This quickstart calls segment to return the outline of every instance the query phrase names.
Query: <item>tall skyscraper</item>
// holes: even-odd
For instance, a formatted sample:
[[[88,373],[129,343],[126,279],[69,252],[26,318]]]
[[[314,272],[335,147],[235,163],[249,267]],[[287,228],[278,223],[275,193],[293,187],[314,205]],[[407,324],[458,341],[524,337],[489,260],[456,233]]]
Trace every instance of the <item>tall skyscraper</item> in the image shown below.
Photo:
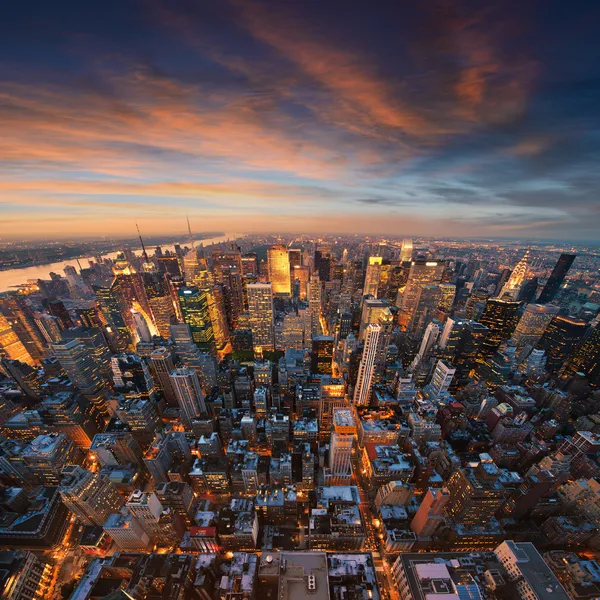
[[[353,401],[355,405],[364,406],[368,405],[370,401],[378,349],[381,330],[381,325],[369,324],[366,329],[363,353],[359,367],[357,380],[355,388]]]
[[[551,306],[546,306],[539,304],[528,304],[525,309],[513,333],[512,340],[518,348],[523,348],[527,346],[534,347],[538,342],[542,336],[551,320],[558,314],[560,308]]]
[[[547,359],[546,368],[552,372],[557,372],[565,363],[569,358],[574,350],[581,341],[586,333],[588,328],[587,322],[572,316],[556,315],[548,325],[538,344],[538,348],[545,350]]]
[[[164,347],[158,347],[150,354],[151,367],[156,377],[156,381],[165,398],[166,402],[170,405],[175,405],[177,401],[170,378],[170,374],[174,371],[175,368],[172,356],[168,349]]]
[[[170,377],[172,386],[178,403],[181,409],[181,415],[184,423],[189,427],[194,419],[202,415],[206,415],[206,407],[200,383],[196,372],[186,367],[176,368],[172,373]]]
[[[538,299],[538,304],[546,304],[554,300],[564,280],[576,257],[574,254],[561,254]]]
[[[439,360],[437,363],[430,382],[426,387],[427,395],[434,400],[438,400],[443,394],[449,390],[452,381],[455,374],[456,370],[452,365],[443,360]]]
[[[253,348],[262,348],[271,351],[274,347],[274,322],[273,299],[273,291],[271,283],[256,283],[247,285],[247,289],[250,327],[252,331]]]
[[[103,319],[106,324],[106,331],[113,346],[116,350],[123,351],[133,347],[132,337],[125,316],[130,311],[121,292],[123,284],[119,279],[115,278],[109,287],[105,287],[93,286]]]
[[[503,286],[499,296],[502,297],[507,297],[513,300],[517,300],[522,287],[525,281],[529,268],[528,264],[529,254],[529,250],[527,250],[521,260],[517,264],[505,285]]]
[[[352,474],[351,458],[353,445],[356,434],[356,426],[351,409],[340,408],[333,411],[333,429],[330,440],[329,461],[329,468],[325,473],[325,481],[327,485],[346,485],[351,482]]]
[[[229,250],[216,250],[212,252],[213,268],[216,280],[219,283],[223,286],[223,290],[226,313],[229,327],[233,329],[237,328],[238,321],[240,316],[243,312],[244,301],[243,280],[244,271],[243,266],[243,259],[239,248],[233,247]]]
[[[437,284],[441,283],[446,263],[442,260],[430,260],[419,258],[412,261],[407,282],[403,292],[398,294],[396,304],[405,315],[406,322],[411,322],[419,300],[421,288],[426,285]]]
[[[212,351],[214,347],[214,333],[209,310],[209,297],[206,290],[195,287],[182,287],[178,293],[179,300],[184,321],[190,328],[194,342],[202,351]]]
[[[18,360],[32,366],[36,364],[31,356],[12,328],[7,319],[0,312],[0,354],[11,360]]]
[[[276,245],[271,247],[267,250],[268,270],[268,276],[271,283],[274,295],[291,296],[291,287],[290,264],[287,248],[283,245]]]
[[[10,294],[5,296],[0,304],[0,311],[4,314],[12,329],[26,349],[32,359],[36,362],[41,361],[47,354],[45,341],[36,325],[33,312],[25,299],[17,295]]]
[[[412,260],[413,246],[412,239],[408,238],[404,238],[402,242],[401,250],[400,255],[400,262],[408,262]]]
[[[483,356],[489,357],[493,355],[503,341],[509,340],[518,322],[518,310],[521,305],[521,302],[500,298],[494,298],[488,300],[480,320],[481,324],[487,327],[489,331],[482,345],[481,352]]]
[[[600,324],[594,327],[589,329],[588,333],[567,362],[562,372],[565,375],[571,375],[577,373],[582,373],[588,380],[593,387],[597,388],[600,384]]]
[[[363,295],[370,295],[376,298],[378,297],[378,293],[380,281],[381,269],[383,258],[378,256],[371,256],[368,260],[365,276]]]
[[[78,340],[72,340],[64,343],[52,344],[53,351],[61,366],[73,384],[96,408],[104,416],[108,416],[105,394],[105,383],[102,371],[88,348]]]
[[[314,271],[321,281],[330,281],[332,272],[333,258],[330,247],[318,246],[315,251],[314,258]]]
[[[319,275],[314,274],[310,277],[309,286],[309,307],[311,319],[311,332],[314,337],[322,333],[321,321],[320,323],[322,303],[321,294],[321,281]]]
[[[294,265],[292,273],[292,278],[293,284],[297,285],[297,295],[300,300],[305,300],[308,296],[308,289],[310,274],[310,270],[308,266],[298,265]]]

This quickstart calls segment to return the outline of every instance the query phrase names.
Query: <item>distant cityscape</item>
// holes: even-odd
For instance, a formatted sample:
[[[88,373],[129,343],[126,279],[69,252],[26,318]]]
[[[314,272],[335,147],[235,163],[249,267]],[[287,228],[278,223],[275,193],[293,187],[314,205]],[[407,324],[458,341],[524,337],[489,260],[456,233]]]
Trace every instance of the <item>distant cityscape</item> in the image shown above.
[[[199,241],[190,238],[172,246],[147,244],[141,236],[110,256],[99,256],[117,246],[53,247],[51,260],[73,253],[98,255],[39,278],[26,280],[0,294],[0,583],[4,598],[15,600],[187,599],[210,600],[336,600],[589,599],[600,598],[600,255],[595,248],[502,241],[468,241],[350,236],[247,236]]]

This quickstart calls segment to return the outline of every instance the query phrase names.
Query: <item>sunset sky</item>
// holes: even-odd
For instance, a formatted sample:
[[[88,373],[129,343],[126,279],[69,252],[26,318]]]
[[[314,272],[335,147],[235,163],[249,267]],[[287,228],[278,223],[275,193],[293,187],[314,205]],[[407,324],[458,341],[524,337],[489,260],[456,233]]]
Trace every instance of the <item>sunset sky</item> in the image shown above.
[[[600,225],[600,3],[557,0],[450,1],[210,0],[26,1],[3,3],[0,19],[0,239],[135,235],[135,220],[147,235],[183,232],[187,213],[195,231],[276,232],[347,232],[402,235],[535,237],[595,241]]]

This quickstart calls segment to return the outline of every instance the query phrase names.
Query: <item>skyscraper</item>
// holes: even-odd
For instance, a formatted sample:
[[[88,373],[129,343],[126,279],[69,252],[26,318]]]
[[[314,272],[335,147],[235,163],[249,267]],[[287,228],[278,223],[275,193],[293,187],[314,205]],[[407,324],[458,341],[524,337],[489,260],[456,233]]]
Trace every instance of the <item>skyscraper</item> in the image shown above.
[[[204,401],[204,397],[197,374],[192,370],[187,367],[182,367],[174,370],[171,374],[171,383],[178,403],[181,409],[181,414],[183,422],[189,427],[192,421],[201,415],[206,415],[206,406]]]
[[[523,257],[517,264],[515,268],[512,272],[508,280],[504,285],[499,296],[502,297],[507,297],[513,300],[517,300],[528,271],[528,267],[529,249],[528,249]]]
[[[63,502],[70,511],[74,513],[81,523],[89,525],[103,526],[110,514],[117,512],[122,508],[125,502],[115,486],[106,475],[92,472],[77,465],[69,465],[62,470],[62,479],[60,491]]]
[[[322,374],[331,375],[332,371],[332,367],[334,343],[334,338],[329,336],[314,336],[312,340],[311,363],[311,371],[315,374]]]
[[[320,323],[322,302],[321,297],[321,281],[319,275],[314,274],[310,277],[309,286],[309,306],[311,321],[311,332],[313,336],[320,335],[322,332],[321,321]]]
[[[534,347],[539,341],[553,317],[557,315],[559,311],[559,307],[548,306],[544,306],[540,304],[528,304],[525,309],[513,333],[512,340],[518,348],[522,348],[526,346]]]
[[[53,351],[60,364],[73,384],[96,408],[104,416],[108,415],[105,394],[105,385],[103,373],[88,348],[82,343],[75,339],[64,343],[52,344]]]
[[[0,353],[10,360],[18,360],[31,366],[35,366],[35,362],[12,328],[7,319],[0,312]]]
[[[363,295],[371,295],[377,299],[380,280],[381,266],[384,258],[377,256],[371,256],[368,260],[365,276]]]
[[[432,378],[426,389],[428,396],[437,401],[443,394],[449,390],[453,378],[456,370],[452,365],[443,360],[439,360],[436,365]]]
[[[164,347],[158,347],[150,354],[151,367],[156,377],[157,383],[165,398],[166,402],[170,405],[175,405],[177,401],[173,388],[170,377],[175,368],[172,356],[168,349]]]
[[[333,429],[330,440],[329,461],[329,468],[325,474],[325,480],[327,485],[346,485],[350,483],[352,475],[352,470],[351,461],[353,444],[356,433],[356,426],[351,409],[339,408],[334,410],[333,415]]]
[[[564,280],[576,257],[574,254],[561,254],[538,299],[538,304],[546,304],[554,300]]]
[[[178,296],[184,321],[190,328],[193,340],[199,349],[206,351],[213,351],[214,343],[214,334],[209,309],[209,298],[206,290],[195,287],[183,287],[178,291]]]
[[[565,375],[580,373],[584,374],[592,386],[597,388],[600,384],[600,325],[597,325],[590,329],[583,340],[567,362],[562,372]]]
[[[494,298],[487,301],[486,306],[480,319],[480,323],[488,328],[489,331],[482,345],[481,352],[483,356],[489,357],[493,355],[503,341],[508,340],[512,334],[518,322],[518,310],[521,305],[521,302],[500,298]]]
[[[573,351],[583,338],[588,328],[587,322],[572,316],[557,315],[552,320],[547,327],[538,344],[538,348],[545,350],[547,359],[546,366],[547,370],[553,372],[557,372],[569,358]]]
[[[381,325],[369,324],[366,329],[363,353],[359,367],[357,380],[354,392],[354,404],[361,406],[367,406],[370,401],[378,349]]]
[[[412,239],[408,238],[404,238],[402,242],[401,250],[400,255],[400,262],[408,262],[412,260],[413,246]]]
[[[271,247],[267,250],[268,270],[268,276],[271,283],[274,295],[289,296],[291,295],[290,263],[287,248],[283,245],[276,245]]]
[[[247,289],[250,327],[252,331],[253,348],[262,348],[271,351],[274,347],[274,324],[273,301],[273,292],[271,283],[256,283],[247,285]]]

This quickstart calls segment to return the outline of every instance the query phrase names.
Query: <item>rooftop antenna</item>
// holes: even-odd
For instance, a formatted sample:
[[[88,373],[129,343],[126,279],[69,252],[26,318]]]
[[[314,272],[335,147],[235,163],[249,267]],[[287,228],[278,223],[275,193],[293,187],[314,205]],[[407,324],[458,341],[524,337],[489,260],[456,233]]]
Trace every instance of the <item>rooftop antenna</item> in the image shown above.
[[[136,229],[137,229],[143,252],[143,255],[146,263],[150,262],[149,261],[148,257],[143,240],[137,222],[136,223]]]

